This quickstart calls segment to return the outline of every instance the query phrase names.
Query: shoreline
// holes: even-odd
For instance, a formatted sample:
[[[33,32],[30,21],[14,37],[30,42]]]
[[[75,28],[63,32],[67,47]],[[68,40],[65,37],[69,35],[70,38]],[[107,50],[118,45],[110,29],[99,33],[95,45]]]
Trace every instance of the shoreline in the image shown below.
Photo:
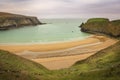
[[[39,45],[43,44],[41,45],[46,44],[51,44],[64,43],[68,42],[77,41],[85,40],[87,38],[93,37],[95,35],[91,35],[84,38],[85,39],[77,38],[67,40],[59,41],[47,42],[36,42],[24,43],[0,43],[0,46],[8,46],[17,45],[15,46],[24,45],[38,45],[39,43]]]
[[[52,51],[57,50],[61,50],[70,48],[75,47],[80,45],[91,44],[95,43],[100,42],[100,40],[96,38],[95,39],[95,35],[92,36],[82,40],[77,40],[62,42],[56,43],[42,44],[33,44],[25,45],[27,44],[23,45],[22,44],[20,45],[13,45],[15,44],[9,45],[0,45],[0,49],[6,50],[11,52],[16,53],[26,51],[41,52]]]

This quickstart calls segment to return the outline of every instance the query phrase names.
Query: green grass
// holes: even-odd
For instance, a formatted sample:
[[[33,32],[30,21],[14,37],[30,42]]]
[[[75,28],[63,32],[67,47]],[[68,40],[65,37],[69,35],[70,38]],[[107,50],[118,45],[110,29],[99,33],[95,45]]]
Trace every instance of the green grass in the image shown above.
[[[94,55],[82,61],[80,61],[76,62],[73,66],[67,69],[58,70],[50,71],[45,68],[41,65],[28,60],[17,56],[5,51],[0,50],[0,80],[34,80],[120,80],[119,73],[120,75],[120,42],[119,42],[114,45],[101,51],[100,51]]]
[[[81,31],[85,32],[94,33],[105,34],[109,36],[116,37],[114,38],[120,37],[120,20],[116,20],[110,21],[108,19],[104,18],[92,18],[90,19],[85,23],[80,26],[81,27]]]
[[[88,20],[87,23],[96,22],[109,22],[109,19],[103,18],[92,18]]]
[[[12,77],[12,80],[18,80],[16,79],[21,80],[31,80],[39,78],[41,75],[45,74],[48,70],[41,65],[28,60],[12,54],[6,51],[4,51],[0,50],[0,80],[11,80]]]

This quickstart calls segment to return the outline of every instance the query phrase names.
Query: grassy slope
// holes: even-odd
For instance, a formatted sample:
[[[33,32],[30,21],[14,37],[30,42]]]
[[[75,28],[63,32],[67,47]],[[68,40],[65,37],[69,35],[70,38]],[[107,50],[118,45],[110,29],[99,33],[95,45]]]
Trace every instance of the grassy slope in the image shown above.
[[[79,68],[83,67],[84,65],[85,70],[89,70],[84,72],[83,72],[79,75],[77,77],[73,77],[76,78],[73,80],[77,79],[76,80],[82,79],[80,80],[94,80],[92,79],[97,80],[120,80],[120,75],[119,77],[120,73],[120,42],[119,42],[114,45],[108,48],[101,51],[94,55],[83,61],[80,61],[76,63],[74,67]]]
[[[38,64],[22,58],[5,51],[0,51],[0,80],[34,80],[38,79],[39,80],[120,80],[120,76],[119,78],[120,72],[120,42],[119,42],[114,45],[108,48],[101,51],[100,51],[94,55],[85,60],[77,62],[77,63],[70,68],[61,70],[49,71],[47,70],[42,66]]]
[[[39,64],[33,62],[28,60],[12,54],[6,51],[4,51],[0,50],[0,80],[31,80],[35,79],[33,80],[41,79],[41,76],[48,72],[48,70]]]

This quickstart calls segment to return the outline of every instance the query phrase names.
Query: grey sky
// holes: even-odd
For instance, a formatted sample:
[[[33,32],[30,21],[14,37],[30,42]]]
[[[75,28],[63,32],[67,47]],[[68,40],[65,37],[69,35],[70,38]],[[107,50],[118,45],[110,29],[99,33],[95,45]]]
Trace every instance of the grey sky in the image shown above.
[[[22,14],[29,15],[37,16],[41,18],[82,18],[97,17],[101,17],[116,18],[120,18],[120,0],[0,0],[0,11],[5,12],[10,12]]]

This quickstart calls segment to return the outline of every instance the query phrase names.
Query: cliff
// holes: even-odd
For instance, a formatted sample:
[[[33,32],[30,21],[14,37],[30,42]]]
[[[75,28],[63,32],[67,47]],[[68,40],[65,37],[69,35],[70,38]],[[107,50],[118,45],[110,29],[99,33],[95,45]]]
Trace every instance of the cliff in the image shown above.
[[[91,18],[93,19],[89,19],[86,23],[82,23],[80,27],[81,27],[81,31],[85,32],[94,33],[100,33],[108,35],[114,37],[120,37],[120,20],[117,20],[109,21],[109,19],[101,18]]]
[[[8,13],[0,12],[0,30],[5,30],[13,28],[16,28],[26,26],[36,25],[43,24],[36,18],[38,17],[34,17],[21,15]]]

